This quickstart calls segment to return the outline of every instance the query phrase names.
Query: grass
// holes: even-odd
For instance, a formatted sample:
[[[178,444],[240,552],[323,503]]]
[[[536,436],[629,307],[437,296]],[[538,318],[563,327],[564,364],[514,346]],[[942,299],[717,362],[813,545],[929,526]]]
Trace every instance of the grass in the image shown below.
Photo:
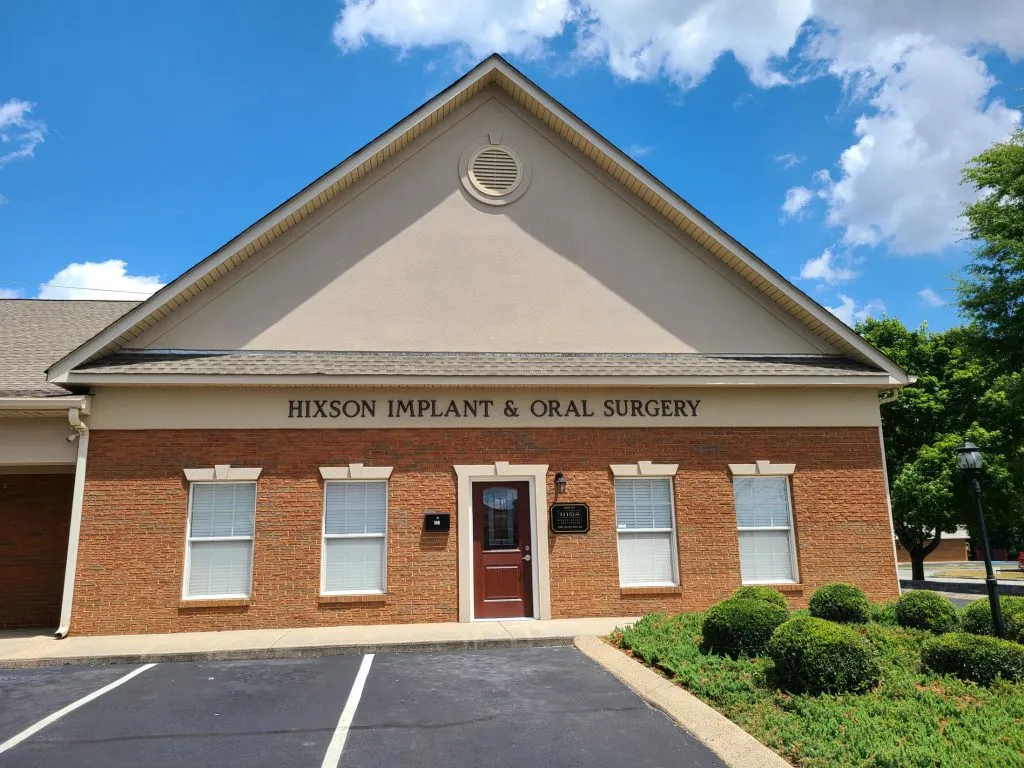
[[[986,575],[984,568],[972,569],[959,568],[934,572],[932,577],[951,578],[984,579]],[[1014,568],[1008,569],[995,569],[996,578],[1000,580],[1024,580],[1024,571]]]
[[[760,658],[735,660],[700,653],[702,613],[673,616],[650,614],[629,628],[616,632],[612,639],[638,659],[657,668],[795,764],[804,768],[880,766],[887,768],[965,768],[979,766],[1024,767],[1024,686],[999,681],[987,689],[952,677],[920,673],[920,647],[930,634],[875,622],[858,628],[878,651],[884,672],[881,684],[871,693],[818,697],[786,694],[768,685],[771,661]],[[886,612],[878,612],[878,619],[889,620]]]

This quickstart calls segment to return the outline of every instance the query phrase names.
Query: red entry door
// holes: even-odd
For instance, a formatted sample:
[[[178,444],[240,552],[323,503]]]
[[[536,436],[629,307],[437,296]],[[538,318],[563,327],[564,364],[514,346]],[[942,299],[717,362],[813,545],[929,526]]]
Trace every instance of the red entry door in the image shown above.
[[[487,482],[473,484],[474,600],[474,618],[500,618],[533,617],[531,529],[529,482]]]

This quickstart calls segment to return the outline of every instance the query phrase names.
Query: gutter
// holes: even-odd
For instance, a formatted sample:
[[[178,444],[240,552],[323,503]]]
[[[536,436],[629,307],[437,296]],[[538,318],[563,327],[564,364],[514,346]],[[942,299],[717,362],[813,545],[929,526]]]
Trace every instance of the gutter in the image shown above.
[[[70,396],[42,397],[0,397],[0,411],[26,411],[37,412],[78,410],[81,414],[86,415],[90,413],[90,398],[86,396]]]
[[[88,411],[84,408],[72,407],[68,409],[68,420],[74,432],[66,438],[69,442],[78,441],[78,445],[72,503],[67,555],[59,626],[55,633],[57,639],[63,638],[69,633],[74,591],[80,533],[89,438],[89,428],[81,419],[82,414]]]

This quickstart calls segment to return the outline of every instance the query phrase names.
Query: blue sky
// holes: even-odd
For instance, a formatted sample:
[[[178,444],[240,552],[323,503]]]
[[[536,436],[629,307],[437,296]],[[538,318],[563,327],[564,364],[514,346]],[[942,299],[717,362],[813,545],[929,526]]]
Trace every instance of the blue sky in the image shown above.
[[[841,3],[836,0],[779,0],[764,3],[756,18],[737,0],[428,0],[319,0],[297,3],[119,2],[73,3],[38,0],[0,8],[0,295],[100,298],[147,291],[176,276],[426,100],[490,51],[498,49],[532,79],[772,265],[846,320],[884,312],[941,329],[957,321],[954,308],[941,305],[966,257],[955,215],[966,193],[957,182],[962,161],[1009,133],[1018,120],[1024,74],[1024,3],[993,0],[970,12],[953,0]]]

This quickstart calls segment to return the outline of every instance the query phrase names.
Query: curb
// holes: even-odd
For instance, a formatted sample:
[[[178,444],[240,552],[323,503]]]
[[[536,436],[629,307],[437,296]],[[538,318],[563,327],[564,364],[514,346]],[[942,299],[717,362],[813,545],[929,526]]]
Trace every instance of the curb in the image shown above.
[[[456,640],[323,646],[312,646],[179,652],[133,653],[85,656],[18,658],[0,659],[0,669],[26,669],[71,666],[94,666],[143,663],[286,659],[293,659],[355,654],[382,653],[420,653],[513,648],[569,646],[573,641],[573,636],[532,638],[503,638],[472,640]]]
[[[663,711],[681,727],[712,751],[730,768],[792,768],[791,764],[720,713],[674,683],[594,636],[579,636],[574,639],[574,646],[610,673],[652,706]]]
[[[899,579],[900,587],[905,589],[928,590],[958,593],[984,595],[988,593],[984,582],[975,583],[955,582],[929,579],[923,580]],[[1024,585],[1010,584],[1001,581],[998,585],[998,589],[1001,596],[1024,596]]]

